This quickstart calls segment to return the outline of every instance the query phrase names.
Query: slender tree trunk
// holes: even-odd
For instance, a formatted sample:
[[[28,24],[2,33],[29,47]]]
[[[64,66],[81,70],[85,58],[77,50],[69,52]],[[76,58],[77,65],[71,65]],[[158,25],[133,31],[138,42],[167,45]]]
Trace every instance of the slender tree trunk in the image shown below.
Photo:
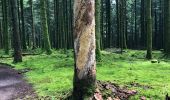
[[[107,39],[107,47],[110,48],[111,44],[111,0],[106,0],[106,5],[107,3],[106,8],[107,17],[106,15],[107,27],[107,36],[108,34]]]
[[[59,48],[59,0],[54,0],[55,2],[55,7],[54,11],[55,10],[54,12],[55,14],[54,13],[55,17],[54,15],[55,19],[55,47],[58,48]]]
[[[22,25],[22,43],[23,41],[22,45],[23,49],[27,49],[26,45],[26,41],[25,30],[25,24],[24,11],[24,5],[23,0],[20,0],[21,11],[21,15]]]
[[[119,26],[120,30],[120,37],[121,43],[120,41],[121,45],[121,54],[123,50],[123,49],[127,49],[126,41],[125,32],[126,16],[126,9],[125,4],[126,6],[126,0],[121,0],[119,1],[120,5],[119,4],[120,8],[120,28]]]
[[[123,50],[123,31],[124,33],[123,26],[123,19],[124,15],[123,17],[124,14],[123,9],[124,11],[123,6],[123,0],[120,0],[119,2],[120,12],[119,10],[120,16],[120,42],[121,54]]]
[[[151,9],[151,1],[153,0],[148,0],[144,1],[146,2],[146,25],[147,29],[146,27],[147,31],[147,53],[146,58],[148,59],[152,59],[152,22]]]
[[[127,49],[127,45],[126,34],[126,12],[127,14],[126,9],[127,1],[125,0],[123,0],[123,20],[122,18],[123,22],[123,48],[126,49]]]
[[[163,16],[164,16],[163,13],[164,13],[163,2],[162,0],[159,0],[160,4],[159,3],[160,7],[160,11],[161,11],[159,14],[159,33],[163,33],[159,35],[161,36],[158,38],[162,41],[159,42],[160,45],[159,45],[162,50],[164,47],[164,26],[163,22],[164,24],[163,19],[164,19]]]
[[[51,10],[50,6],[50,2],[52,1],[49,0],[44,1],[46,2],[46,6],[47,18],[48,30],[50,41],[51,47],[53,47],[53,41],[56,41],[52,38],[54,37],[52,31],[52,27],[50,23],[51,23],[51,19],[50,16],[51,18],[50,13],[50,8]]]
[[[4,41],[5,53],[8,54],[9,54],[9,39],[8,26],[8,8],[7,3],[8,5],[7,0],[2,0],[2,5],[3,19],[3,29],[4,37]]]
[[[116,10],[117,24],[117,28],[116,26],[117,30],[117,43],[118,49],[120,46],[120,42],[121,44],[120,39],[120,9],[119,2],[121,1],[117,0],[116,1]]]
[[[135,9],[134,13],[135,11],[135,48],[138,48],[138,38],[137,25],[137,0],[135,0],[135,6],[134,11]]]
[[[73,94],[74,100],[84,100],[86,96],[87,97],[92,96],[95,90],[96,78],[96,71],[95,52],[95,0],[75,0],[74,5],[74,44],[75,60],[74,79],[73,90]]]
[[[100,0],[96,0],[95,8],[96,12],[96,16],[95,14],[96,20],[96,27],[95,25],[96,33],[96,58],[99,62],[101,59],[100,46],[100,37],[101,39],[100,35],[101,37],[100,26],[100,12],[101,8],[100,10],[101,4],[100,6],[101,1]]]
[[[0,19],[0,47],[2,50],[3,46],[3,38],[2,25],[2,21]]]
[[[21,19],[20,8],[20,0],[17,0],[17,7],[18,13],[19,25],[19,33],[20,37],[21,45],[22,46],[22,36],[21,25],[21,21],[20,23]],[[21,50],[22,48],[21,46]]]
[[[34,19],[33,6],[33,0],[30,0],[30,4],[31,14],[31,24],[32,38],[32,49],[35,49],[36,47],[36,41],[35,30]]]
[[[143,49],[146,45],[146,32],[145,28],[146,30],[145,17],[145,2],[144,1],[146,0],[141,0],[141,20],[140,18],[141,24],[141,39],[140,43],[141,43]]]
[[[164,27],[165,41],[165,54],[166,52],[169,56],[170,54],[170,0],[164,0]]]
[[[103,39],[104,33],[104,24],[103,26],[104,19],[104,11],[103,0],[101,0],[101,48],[103,51],[104,47],[104,37]]]
[[[22,53],[21,49],[21,45],[19,31],[19,22],[18,15],[17,4],[17,0],[10,0],[11,11],[12,15],[11,13],[12,17],[11,15],[12,19],[13,33],[13,40],[14,54],[14,63],[21,62],[22,62],[22,54],[20,53]]]
[[[3,46],[3,38],[2,25],[2,20],[0,20],[0,47],[2,50]]]
[[[158,38],[160,37],[158,31],[159,33],[158,26],[158,15],[157,17],[158,14],[156,9],[154,9],[154,28],[155,26],[154,33],[153,38],[154,36],[153,41],[154,42],[153,45],[155,48],[155,49],[159,49],[158,48],[160,44],[159,45],[160,42]],[[156,1],[154,4],[155,8],[157,7]]]
[[[41,20],[43,32],[43,37],[44,41],[43,39],[44,43],[44,47],[45,45],[44,49],[46,50],[47,54],[51,54],[52,53],[51,48],[49,37],[48,30],[47,16],[46,11],[45,0],[40,0],[41,8],[41,12],[40,10],[41,14]]]

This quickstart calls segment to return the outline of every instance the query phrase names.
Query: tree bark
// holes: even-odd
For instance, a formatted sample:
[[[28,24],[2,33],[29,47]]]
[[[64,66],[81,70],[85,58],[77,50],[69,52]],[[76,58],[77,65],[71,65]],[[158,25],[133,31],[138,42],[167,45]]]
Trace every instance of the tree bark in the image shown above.
[[[12,19],[13,33],[13,40],[14,54],[14,63],[21,62],[22,62],[22,55],[21,51],[22,53],[21,49],[21,45],[19,31],[19,22],[18,15],[17,4],[17,0],[10,0],[11,9],[12,17],[11,15]]]
[[[8,8],[7,3],[8,5],[7,0],[2,0],[2,10],[3,14],[2,12],[3,16],[3,29],[4,37],[4,41],[5,53],[8,54],[9,54],[9,38],[8,25]]]
[[[145,0],[141,0],[141,19],[140,17],[141,25],[141,41],[140,41],[142,48],[145,48],[146,46],[146,32],[145,28],[146,30],[145,16]]]
[[[23,41],[22,45],[23,49],[27,50],[25,49],[27,49],[26,42],[25,29],[25,24],[24,11],[24,7],[23,0],[20,0],[21,11],[21,15],[22,25],[22,43]]]
[[[152,22],[151,9],[151,0],[147,0],[145,1],[146,3],[146,27],[147,31],[146,29],[147,33],[147,53],[146,58],[148,59],[152,59]]]
[[[166,52],[169,56],[170,54],[170,0],[164,0],[164,27],[165,41],[165,54]]]
[[[96,0],[95,7],[95,17],[96,21],[95,19],[96,24],[95,28],[96,32],[96,58],[99,62],[101,59],[100,46],[100,40],[101,36],[100,27],[100,19],[101,15],[100,17],[101,4],[100,6],[101,1],[100,0]]]
[[[41,20],[43,32],[43,37],[44,41],[43,39],[44,43],[44,47],[45,45],[44,49],[45,49],[47,54],[51,54],[52,53],[51,48],[49,37],[48,30],[47,16],[45,2],[45,0],[40,0],[41,8]]]
[[[31,0],[29,1],[30,5],[30,7],[31,11],[30,9],[31,13],[30,12],[31,16],[30,15],[31,19],[31,24],[32,38],[32,49],[35,49],[36,47],[36,41],[35,30],[34,19],[33,6],[33,0]]]
[[[74,100],[84,100],[85,97],[89,98],[88,97],[93,95],[95,89],[96,79],[96,71],[95,52],[95,0],[75,0],[74,5],[74,43],[75,61],[74,77],[73,92],[73,96]]]

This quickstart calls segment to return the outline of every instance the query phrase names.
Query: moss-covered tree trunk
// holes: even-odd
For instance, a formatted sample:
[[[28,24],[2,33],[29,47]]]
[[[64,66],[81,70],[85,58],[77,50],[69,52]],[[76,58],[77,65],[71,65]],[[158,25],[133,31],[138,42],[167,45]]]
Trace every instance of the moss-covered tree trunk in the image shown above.
[[[145,0],[146,4],[145,2],[146,6],[146,25],[147,39],[147,53],[146,58],[148,59],[152,59],[152,22],[151,9],[151,0]]]
[[[170,54],[170,0],[164,0],[164,26],[165,40],[165,54],[166,52],[169,56]]]
[[[41,3],[40,7],[41,5],[41,12],[40,10],[41,14],[41,20],[43,32],[43,36],[44,46],[45,51],[46,49],[47,54],[51,54],[52,53],[51,48],[49,37],[48,30],[47,16],[45,3],[47,3],[45,1],[47,0],[40,0],[40,5]]]
[[[2,12],[3,16],[3,27],[4,41],[5,53],[8,54],[9,54],[9,39],[8,26],[8,8],[7,3],[8,5],[7,0],[2,0],[2,10],[3,14]]]
[[[23,0],[20,0],[21,14],[22,28],[22,47],[25,51],[27,48],[26,42],[25,29],[25,24],[24,11],[24,4]]]
[[[31,19],[31,24],[32,38],[32,49],[35,49],[36,47],[36,40],[35,31],[34,18],[33,5],[33,0],[31,0],[29,1],[30,5],[30,11],[31,17],[30,15]]]
[[[83,100],[86,98],[87,98],[92,95],[95,89],[96,77],[96,71],[95,52],[95,10],[95,0],[75,0],[74,5],[74,41],[75,63],[74,76],[73,95],[74,100]]]
[[[22,62],[22,57],[21,44],[19,32],[19,23],[17,5],[17,0],[10,0],[11,11],[11,15],[13,30],[13,40],[14,54],[14,63],[21,62]]]
[[[101,56],[100,47],[100,40],[101,36],[100,27],[100,18],[101,4],[100,6],[101,1],[99,0],[95,0],[95,18],[96,24],[95,28],[96,32],[96,58],[99,62],[101,60]]]
[[[121,7],[119,9],[119,15],[120,19],[119,17],[120,20],[117,21],[121,21],[118,23],[120,24],[119,28],[121,29],[119,29],[120,33],[120,38],[121,42],[120,40],[121,46],[120,44],[121,49],[121,53],[123,53],[123,49],[127,49],[126,38],[126,27],[125,29],[126,25],[126,0],[119,0],[118,3],[119,5],[117,6]]]

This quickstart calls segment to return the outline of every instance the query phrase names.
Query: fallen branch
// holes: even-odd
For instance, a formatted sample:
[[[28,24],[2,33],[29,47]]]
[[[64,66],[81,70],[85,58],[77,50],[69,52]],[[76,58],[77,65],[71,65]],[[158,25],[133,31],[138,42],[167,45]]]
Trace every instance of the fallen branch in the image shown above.
[[[31,55],[35,56],[36,55],[40,55],[40,54],[28,53],[22,53],[22,56],[27,56]]]

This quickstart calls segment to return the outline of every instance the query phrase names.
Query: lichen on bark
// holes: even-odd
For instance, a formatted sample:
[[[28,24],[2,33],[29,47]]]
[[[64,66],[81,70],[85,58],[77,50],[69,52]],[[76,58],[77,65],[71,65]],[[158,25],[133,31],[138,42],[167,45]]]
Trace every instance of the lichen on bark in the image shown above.
[[[75,0],[74,5],[74,43],[75,61],[74,77],[73,90],[73,94],[74,100],[82,100],[93,94],[94,90],[95,90],[96,76],[96,68],[95,49],[95,13],[94,15],[95,11],[95,0]]]

